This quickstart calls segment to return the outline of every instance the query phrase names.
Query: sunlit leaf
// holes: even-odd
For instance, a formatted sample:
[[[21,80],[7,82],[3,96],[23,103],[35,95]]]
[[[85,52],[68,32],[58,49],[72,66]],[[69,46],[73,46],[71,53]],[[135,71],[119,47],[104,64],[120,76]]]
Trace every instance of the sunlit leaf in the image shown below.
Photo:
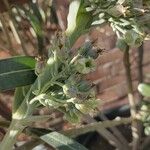
[[[150,84],[140,84],[138,87],[139,92],[144,96],[146,97],[150,97]]]
[[[18,56],[20,57],[16,57],[5,59],[0,60],[0,91],[5,90],[12,89],[16,87],[23,86],[31,84],[35,81],[36,77],[35,72],[34,74],[35,61],[32,57],[22,56]]]
[[[77,142],[57,132],[51,132],[51,133],[41,136],[40,138],[45,142],[58,150],[87,150],[87,148],[86,148]]]

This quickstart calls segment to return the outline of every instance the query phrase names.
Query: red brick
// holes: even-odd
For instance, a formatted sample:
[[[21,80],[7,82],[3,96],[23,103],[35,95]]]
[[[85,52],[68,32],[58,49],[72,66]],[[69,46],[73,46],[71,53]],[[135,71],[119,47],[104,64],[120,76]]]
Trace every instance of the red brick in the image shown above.
[[[123,54],[119,49],[116,48],[112,49],[112,50],[108,52],[108,51],[105,52],[100,56],[99,57],[96,62],[97,62],[97,65],[102,65],[106,63],[115,61],[119,59],[122,60],[123,58]]]

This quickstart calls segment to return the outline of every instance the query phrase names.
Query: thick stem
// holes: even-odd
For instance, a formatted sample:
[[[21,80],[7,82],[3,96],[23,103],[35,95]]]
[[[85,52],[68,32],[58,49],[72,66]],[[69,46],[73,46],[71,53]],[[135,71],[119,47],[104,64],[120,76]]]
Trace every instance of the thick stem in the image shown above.
[[[139,84],[143,82],[143,59],[144,51],[144,47],[143,42],[142,44],[138,49],[138,78]],[[139,131],[139,141],[141,141],[142,137],[143,126],[142,122],[139,122],[139,127],[138,125]],[[138,108],[138,112],[141,108],[142,102],[143,97],[139,92],[139,97]]]
[[[16,141],[17,136],[22,132],[25,127],[26,126],[23,126],[21,125],[19,120],[12,120],[11,124],[5,136],[4,137],[4,138],[1,143],[0,145],[0,149],[3,150],[12,150],[14,145]]]
[[[79,135],[84,134],[88,132],[97,131],[101,131],[105,128],[107,128],[120,125],[123,124],[129,124],[132,120],[132,118],[130,117],[128,118],[123,118],[111,120],[109,120],[101,122],[96,122],[96,123],[94,122],[90,124],[74,129],[71,129],[64,131],[59,132],[65,135],[73,138]],[[123,148],[124,147],[120,148],[123,149]],[[111,140],[110,138],[109,140]]]
[[[130,67],[131,67],[129,55],[129,45],[124,53],[124,64],[126,73],[126,77],[128,92],[128,97],[130,108],[130,110],[132,118],[136,118],[135,117],[137,113],[136,106],[136,104],[133,93],[133,88],[131,75],[131,71]],[[133,145],[132,150],[139,150],[140,147],[139,134],[138,126],[139,124],[137,120],[133,120],[132,122],[131,129],[132,129],[133,143],[132,143]]]
[[[100,127],[102,128],[97,129],[97,132],[103,137],[107,140],[108,140],[109,143],[114,146],[118,148],[119,149],[126,150],[126,149],[124,146],[122,149],[122,145],[120,141],[108,130],[104,127]],[[86,115],[83,119],[88,123],[94,123],[97,121],[91,117],[92,116]],[[102,122],[101,122],[102,124],[104,123]]]
[[[143,57],[144,53],[143,44],[138,48],[138,77],[139,83],[142,83],[143,81]],[[143,98],[141,94],[139,94],[139,98],[140,100],[139,105],[142,103],[140,103],[142,99]]]
[[[123,135],[119,130],[117,127],[110,127],[110,129],[117,138],[123,145],[127,150],[129,150],[130,149],[129,144],[125,137]],[[100,118],[105,121],[108,120],[110,120],[102,113],[101,112]]]

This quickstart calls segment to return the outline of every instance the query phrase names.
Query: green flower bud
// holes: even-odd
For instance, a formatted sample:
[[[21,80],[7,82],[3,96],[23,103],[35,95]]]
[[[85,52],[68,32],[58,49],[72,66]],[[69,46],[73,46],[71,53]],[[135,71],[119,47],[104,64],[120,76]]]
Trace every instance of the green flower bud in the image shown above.
[[[150,134],[150,126],[146,126],[148,127],[145,127],[144,131],[147,136],[149,136]]]
[[[115,17],[119,17],[123,15],[125,16],[126,12],[128,8],[129,7],[124,7],[123,5],[119,4],[117,4],[117,5],[113,7],[108,9],[107,12],[109,14]]]
[[[144,130],[146,135],[150,135],[150,102],[145,101],[144,103],[143,101],[143,104],[141,108],[140,115],[141,115],[141,119],[145,128]]]
[[[141,35],[132,30],[128,31],[127,31],[124,37],[126,43],[130,46],[135,47],[139,47],[142,43],[144,39],[143,38]]]
[[[82,59],[78,59],[75,63],[75,68],[79,73],[83,74],[87,74],[95,70],[95,64],[93,59],[89,58],[80,58]]]
[[[98,104],[96,100],[89,100],[87,101],[83,102],[85,103],[79,104],[75,104],[75,107],[80,111],[85,114],[89,113],[90,111],[96,108]]]
[[[90,57],[94,59],[96,59],[99,55],[99,49],[94,47],[93,46],[92,42],[90,41],[86,42],[85,43],[81,48],[80,47],[79,54],[85,57]]]
[[[76,87],[70,84],[66,84],[63,86],[63,90],[64,94],[70,97],[76,97],[78,91]]]
[[[79,82],[77,86],[79,92],[88,92],[91,88],[91,84],[88,82],[84,80],[83,80]]]
[[[117,40],[116,47],[120,49],[122,51],[126,51],[126,50],[128,46],[124,39],[122,38],[121,38]]]

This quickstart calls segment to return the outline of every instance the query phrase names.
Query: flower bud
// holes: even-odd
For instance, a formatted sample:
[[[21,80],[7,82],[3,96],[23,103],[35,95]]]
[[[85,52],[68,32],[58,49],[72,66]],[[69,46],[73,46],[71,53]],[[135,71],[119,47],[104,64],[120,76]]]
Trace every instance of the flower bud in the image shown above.
[[[86,103],[79,104],[75,104],[75,107],[80,111],[85,114],[86,114],[97,107],[98,104],[97,101],[94,99],[90,100],[84,102]]]
[[[120,49],[122,51],[126,51],[126,50],[128,46],[124,39],[122,38],[121,38],[117,40],[116,47]]]
[[[141,35],[132,30],[128,31],[127,31],[125,35],[125,41],[129,46],[138,47],[141,45],[144,39],[143,38]]]
[[[80,81],[80,82],[77,86],[79,92],[88,92],[91,88],[91,84],[88,82],[84,80]]]
[[[96,59],[99,55],[99,49],[95,47],[94,48],[91,42],[92,41],[88,41],[86,42],[85,43],[81,48],[80,47],[79,54],[85,57],[90,57],[94,59]]]
[[[93,59],[89,58],[80,58],[82,59],[78,59],[75,63],[75,68],[79,73],[83,74],[87,74],[95,70],[95,64]]]
[[[146,102],[143,102],[143,104],[141,108],[140,115],[141,115],[141,119],[145,128],[144,130],[146,135],[150,135],[150,103],[148,101],[144,101]]]
[[[63,87],[63,91],[67,96],[72,97],[76,97],[78,91],[76,87],[70,84],[65,84]]]
[[[117,4],[117,5],[111,8],[110,8],[107,10],[108,14],[109,14],[115,17],[119,17],[123,15],[125,16],[126,12],[128,8],[129,7],[124,7],[123,5],[119,4]]]

